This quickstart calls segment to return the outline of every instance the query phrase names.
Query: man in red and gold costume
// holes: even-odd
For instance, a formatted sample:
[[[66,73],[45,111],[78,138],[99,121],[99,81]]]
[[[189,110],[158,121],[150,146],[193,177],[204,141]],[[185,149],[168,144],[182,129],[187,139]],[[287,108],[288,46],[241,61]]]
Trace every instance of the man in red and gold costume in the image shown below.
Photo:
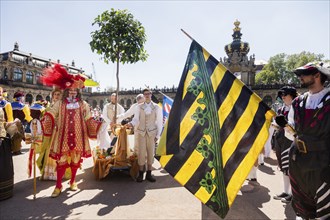
[[[55,123],[57,127],[57,131],[51,144],[50,153],[50,157],[54,158],[57,162],[57,180],[55,189],[51,196],[54,197],[58,197],[62,190],[62,178],[67,167],[71,167],[70,189],[74,191],[78,189],[75,180],[76,173],[82,161],[82,157],[86,158],[91,156],[91,151],[87,131],[86,121],[90,118],[91,115],[88,103],[82,100],[80,89],[84,87],[85,78],[79,75],[72,75],[67,73],[66,69],[57,64],[52,68],[48,68],[44,71],[43,84],[51,86],[57,86],[64,90],[62,100],[54,104],[45,114],[42,120],[44,135],[52,134]],[[71,160],[69,164],[68,160],[69,156]]]

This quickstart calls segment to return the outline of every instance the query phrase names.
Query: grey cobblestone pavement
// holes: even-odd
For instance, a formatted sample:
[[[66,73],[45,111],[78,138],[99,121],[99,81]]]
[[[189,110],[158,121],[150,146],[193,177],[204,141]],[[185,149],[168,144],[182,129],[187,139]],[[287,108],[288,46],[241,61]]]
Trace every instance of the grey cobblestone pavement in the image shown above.
[[[33,201],[33,178],[27,178],[27,165],[29,145],[24,147],[21,155],[13,156],[14,166],[14,197],[0,202],[0,219],[221,219],[205,206],[189,192],[181,186],[165,171],[160,167],[159,162],[155,160],[153,173],[157,180],[156,184],[145,181],[141,183],[134,182],[127,172],[117,172],[111,174],[101,181],[96,180],[92,172],[93,164],[93,158],[84,159],[83,169],[78,171],[77,180],[79,190],[75,192],[69,191],[68,181],[63,182],[64,189],[58,198],[49,198],[55,186],[55,181],[37,181],[37,198]],[[270,158],[266,158],[264,166],[259,166],[258,174],[258,182],[250,183],[246,181],[238,194],[234,203],[225,219],[295,219],[291,206],[272,199],[273,195],[281,192],[282,186],[282,175],[277,169],[277,164],[273,153]],[[95,146],[95,142],[91,142],[91,146]]]

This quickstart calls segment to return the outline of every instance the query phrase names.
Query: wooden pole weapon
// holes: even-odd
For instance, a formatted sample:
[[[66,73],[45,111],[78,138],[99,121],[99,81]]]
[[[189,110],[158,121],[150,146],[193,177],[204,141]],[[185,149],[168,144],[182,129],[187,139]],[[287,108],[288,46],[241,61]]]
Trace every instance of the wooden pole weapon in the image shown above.
[[[38,127],[37,129],[37,120],[35,119],[31,121],[33,130],[32,135],[32,141],[31,145],[34,147],[32,149],[34,150],[33,155],[33,172],[34,174],[33,189],[34,187],[33,196],[34,194],[33,198],[35,201],[36,197],[36,145],[37,131]]]

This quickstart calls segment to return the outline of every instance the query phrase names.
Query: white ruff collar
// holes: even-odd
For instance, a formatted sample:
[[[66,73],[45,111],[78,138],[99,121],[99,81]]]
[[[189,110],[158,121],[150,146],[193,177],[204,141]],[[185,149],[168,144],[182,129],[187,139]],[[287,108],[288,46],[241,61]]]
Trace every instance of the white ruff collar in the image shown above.
[[[67,103],[66,108],[69,109],[75,109],[79,108],[79,103],[77,102],[73,102],[71,103]]]

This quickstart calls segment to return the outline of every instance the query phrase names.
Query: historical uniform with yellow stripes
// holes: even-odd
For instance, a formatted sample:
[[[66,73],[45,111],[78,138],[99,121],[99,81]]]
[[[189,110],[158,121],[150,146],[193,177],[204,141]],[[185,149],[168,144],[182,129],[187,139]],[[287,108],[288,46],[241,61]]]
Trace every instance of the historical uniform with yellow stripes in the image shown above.
[[[6,122],[12,122],[14,120],[13,116],[13,112],[12,108],[11,103],[6,100],[3,96],[2,93],[3,93],[3,89],[4,88],[0,87],[0,108],[2,108],[4,113],[4,118]]]
[[[0,159],[1,163],[0,170],[0,200],[9,198],[13,195],[14,175],[13,164],[10,140],[7,135],[6,128],[7,123],[13,122],[13,120],[11,104],[5,100],[3,88],[0,86]]]
[[[24,99],[24,95],[23,93],[18,91],[19,92],[15,92],[14,97],[13,95],[14,100],[11,104],[13,112],[13,117],[14,119],[18,118],[21,122],[21,124],[17,124],[19,129],[18,128],[19,132],[16,133],[12,138],[12,150],[14,154],[20,154],[20,151],[22,147],[21,143],[24,137],[24,134],[25,128],[32,119],[30,112],[29,106],[23,103]]]

